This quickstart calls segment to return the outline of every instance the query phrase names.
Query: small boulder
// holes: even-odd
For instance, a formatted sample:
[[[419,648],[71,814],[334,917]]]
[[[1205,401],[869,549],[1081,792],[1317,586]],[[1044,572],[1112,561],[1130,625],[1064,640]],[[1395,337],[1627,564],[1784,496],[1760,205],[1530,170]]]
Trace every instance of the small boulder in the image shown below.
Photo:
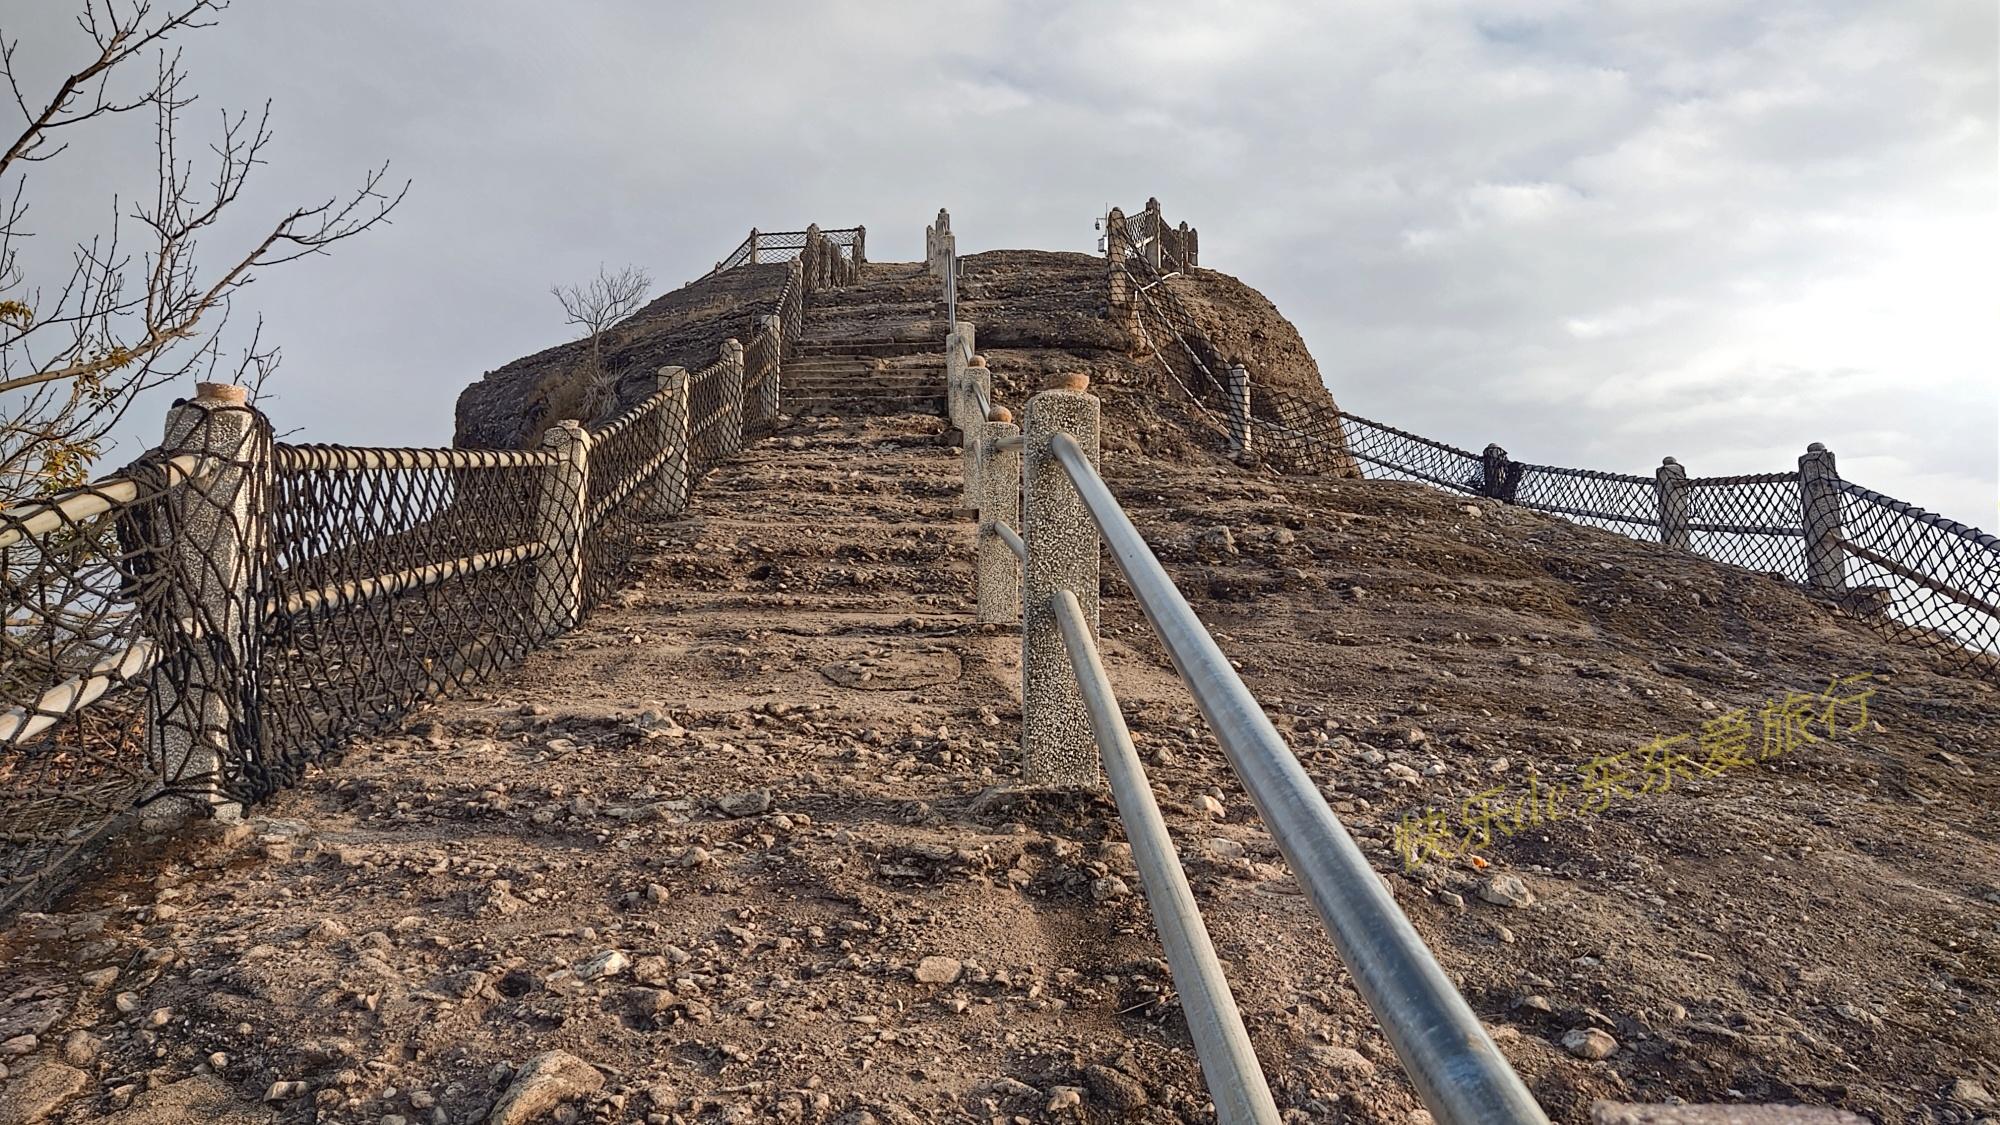
[[[604,1085],[604,1077],[586,1061],[565,1051],[553,1050],[534,1056],[524,1065],[495,1104],[487,1119],[489,1125],[527,1125],[562,1104],[594,1093]]]
[[[588,981],[595,981],[616,977],[630,965],[630,959],[623,952],[616,950],[608,950],[574,966],[574,970],[578,978]]]
[[[1085,1069],[1084,1079],[1093,1099],[1116,1113],[1131,1113],[1148,1105],[1150,1100],[1144,1087],[1134,1078],[1108,1066],[1094,1065]]]
[[[1993,1109],[2000,1104],[1984,1085],[1975,1079],[1962,1077],[1955,1080],[1946,1095],[1953,1101],[1968,1107],[1982,1110]]]
[[[769,811],[772,805],[772,793],[767,789],[759,789],[726,795],[720,798],[717,803],[720,810],[727,816],[740,819],[761,815]]]
[[[1571,1054],[1582,1059],[1597,1060],[1607,1058],[1618,1049],[1619,1044],[1613,1036],[1597,1028],[1573,1028],[1562,1037],[1562,1046]]]
[[[1228,527],[1218,525],[1204,529],[1197,538],[1197,545],[1204,553],[1217,556],[1232,556],[1238,553],[1234,535]]]
[[[96,1060],[104,1048],[104,1041],[87,1030],[79,1029],[70,1033],[63,1043],[63,1054],[66,1062],[75,1067],[86,1067]]]
[[[1527,908],[1537,900],[1520,877],[1509,874],[1499,874],[1493,876],[1480,886],[1478,893],[1481,899],[1492,904],[1515,909]]]
[[[0,1088],[0,1125],[36,1125],[47,1120],[86,1088],[90,1080],[84,1071],[62,1063],[43,1061],[23,1068]]]
[[[957,959],[941,956],[925,956],[914,969],[914,979],[921,983],[940,985],[952,984],[958,980],[963,971],[963,964]]]

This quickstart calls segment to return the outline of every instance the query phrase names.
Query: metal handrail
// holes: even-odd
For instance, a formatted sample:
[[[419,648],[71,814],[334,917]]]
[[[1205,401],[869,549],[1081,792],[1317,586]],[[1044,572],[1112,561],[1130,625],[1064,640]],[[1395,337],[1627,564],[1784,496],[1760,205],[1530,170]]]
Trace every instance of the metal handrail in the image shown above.
[[[946,311],[946,324],[953,325],[957,324],[956,307],[956,298],[958,259],[955,250],[955,241],[947,236],[945,251],[944,292]]]
[[[1108,545],[1115,560],[1308,897],[1319,912],[1360,993],[1376,1017],[1426,1106],[1442,1125],[1485,1123],[1547,1124],[1547,1118],[1404,915],[1385,886],[1072,437],[1058,433],[1049,445]]]
[[[1064,645],[1088,710],[1105,772],[1133,855],[1220,1125],[1278,1125],[1279,1115],[1188,882],[1132,741],[1076,595],[1065,589],[1056,595],[1055,610]]]
[[[1025,562],[1027,552],[1025,543],[1017,531],[1005,522],[996,521],[994,525],[994,531],[1016,556],[1020,560]]]

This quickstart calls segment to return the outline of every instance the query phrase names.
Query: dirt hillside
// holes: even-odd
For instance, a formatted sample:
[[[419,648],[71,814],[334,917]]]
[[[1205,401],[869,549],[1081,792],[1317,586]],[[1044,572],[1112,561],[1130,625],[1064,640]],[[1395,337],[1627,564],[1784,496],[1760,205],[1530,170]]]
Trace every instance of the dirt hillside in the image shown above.
[[[442,702],[257,809],[248,824],[172,841],[137,841],[55,909],[0,931],[1,1121],[160,1123],[200,1118],[307,1123],[1212,1121],[1129,854],[1104,796],[1018,785],[1019,636],[971,622],[971,526],[954,514],[960,460],[934,416],[798,419],[714,471],[686,518],[649,529],[639,582],[577,631],[472,697]],[[1275,478],[1233,465],[1130,356],[1015,334],[981,314],[1006,400],[1064,364],[1104,374],[1105,476],[1553,1120],[1580,1124],[1597,1098],[1842,1106],[1881,1122],[1992,1122],[2000,1083],[2000,844],[1993,825],[2000,692],[1946,675],[1772,579],[1513,508],[1397,483]],[[1399,1124],[1429,1120],[1160,648],[1107,562],[1104,655],[1279,1102],[1291,1121]],[[971,270],[972,301],[1027,301]],[[1452,835],[1411,833],[1433,809]]]

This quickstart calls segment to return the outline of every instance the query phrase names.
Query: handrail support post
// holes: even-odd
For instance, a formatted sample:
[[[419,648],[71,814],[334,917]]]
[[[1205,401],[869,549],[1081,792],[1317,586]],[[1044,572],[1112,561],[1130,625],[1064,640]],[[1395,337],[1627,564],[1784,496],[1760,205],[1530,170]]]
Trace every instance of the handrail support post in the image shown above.
[[[1021,497],[1021,449],[1009,439],[1019,438],[1020,430],[1007,416],[981,424],[977,448],[980,462],[976,475],[978,516],[976,566],[977,621],[984,623],[1013,623],[1020,616],[1020,561],[998,528],[1019,525]],[[1007,412],[995,409],[996,416]]]
[[[1097,785],[1100,779],[1087,708],[1068,665],[1053,600],[1062,589],[1074,593],[1094,638],[1098,627],[1100,546],[1097,528],[1050,444],[1059,435],[1069,435],[1094,466],[1099,454],[1099,402],[1085,391],[1088,379],[1078,375],[1029,399],[1023,425],[1024,535],[1028,552],[1023,571],[1022,612],[1023,771],[1030,784]]]

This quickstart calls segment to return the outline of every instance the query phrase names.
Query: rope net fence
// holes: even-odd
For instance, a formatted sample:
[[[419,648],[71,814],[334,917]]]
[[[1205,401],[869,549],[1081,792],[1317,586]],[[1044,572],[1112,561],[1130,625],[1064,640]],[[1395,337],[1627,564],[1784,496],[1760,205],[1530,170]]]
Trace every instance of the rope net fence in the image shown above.
[[[133,809],[154,781],[145,756],[144,714],[149,702],[144,686],[155,651],[130,600],[130,589],[157,561],[145,544],[121,545],[119,523],[158,507],[164,492],[162,479],[137,474],[110,478],[49,503],[18,506],[0,514],[0,567],[8,611],[0,665],[0,698],[17,702],[0,717],[0,791],[8,794],[8,814],[0,829],[0,909],[44,874],[65,868],[78,852]]]
[[[1659,527],[1654,478],[1552,466],[1523,464],[1513,484],[1511,494],[1503,497],[1516,505],[1564,517],[1575,522],[1636,537],[1654,537]]]
[[[255,736],[231,750],[223,792],[240,803],[254,802],[299,779],[309,764],[338,749],[354,733],[391,721],[431,695],[470,684],[523,656],[550,634],[561,608],[550,584],[536,579],[551,554],[543,507],[554,456],[547,451],[505,452],[367,449],[279,445],[274,452],[267,552],[268,591],[257,637]]]
[[[1791,582],[1805,582],[1804,539],[1800,494],[1801,473],[1791,472],[1691,479],[1686,482],[1688,501],[1687,548],[1705,557],[1751,570],[1775,574]]]
[[[396,449],[273,443],[269,423],[232,387],[173,405],[162,444],[110,478],[0,511],[0,578],[7,616],[0,647],[0,916],[51,892],[108,837],[137,820],[224,812],[268,797],[364,733],[396,720],[425,699],[472,686],[578,624],[636,575],[660,522],[683,516],[699,481],[774,422],[780,366],[797,339],[810,293],[854,276],[837,246],[858,246],[858,229],[813,238],[744,346],[729,339],[715,361],[691,373],[668,367],[642,401],[595,427],[561,421],[534,450]]]
[[[1220,433],[1238,425],[1265,466],[1281,473],[1316,473],[1413,482],[1465,495],[1484,496],[1618,534],[1658,542],[1714,560],[1808,586],[1894,639],[1926,647],[1944,667],[2000,683],[2000,543],[1995,537],[1830,475],[1822,492],[1800,471],[1701,478],[1680,477],[1678,467],[1647,476],[1516,462],[1496,445],[1476,453],[1339,410],[1331,400],[1253,384],[1232,389],[1230,365],[1175,287],[1194,272],[1155,267],[1140,246],[1165,231],[1155,204],[1129,218],[1114,210],[1106,229],[1115,307],[1126,305],[1129,326],[1157,357],[1165,373]],[[1807,523],[1816,509],[1833,530],[1808,531]]]
[[[2000,567],[2000,540],[1983,532],[1849,482],[1838,481],[1839,527],[1834,536],[1845,559],[1844,592],[1849,608],[1896,638],[1928,648],[1955,662],[1963,662],[1990,681],[2000,682]]]
[[[4,572],[7,617],[0,660],[0,795],[0,912],[69,871],[91,845],[160,799],[203,789],[242,769],[214,751],[244,728],[212,699],[254,694],[254,646],[249,633],[261,596],[255,560],[225,546],[235,530],[264,507],[268,482],[255,470],[268,457],[269,434],[246,408],[174,412],[165,442],[117,474],[82,488],[0,512],[0,572]]]
[[[813,230],[772,232],[754,231],[714,268],[714,272],[721,272],[741,265],[783,261],[797,256],[807,248]],[[864,245],[865,231],[861,227],[824,229],[816,231],[828,242],[847,251],[850,258],[855,257],[855,251]]]

